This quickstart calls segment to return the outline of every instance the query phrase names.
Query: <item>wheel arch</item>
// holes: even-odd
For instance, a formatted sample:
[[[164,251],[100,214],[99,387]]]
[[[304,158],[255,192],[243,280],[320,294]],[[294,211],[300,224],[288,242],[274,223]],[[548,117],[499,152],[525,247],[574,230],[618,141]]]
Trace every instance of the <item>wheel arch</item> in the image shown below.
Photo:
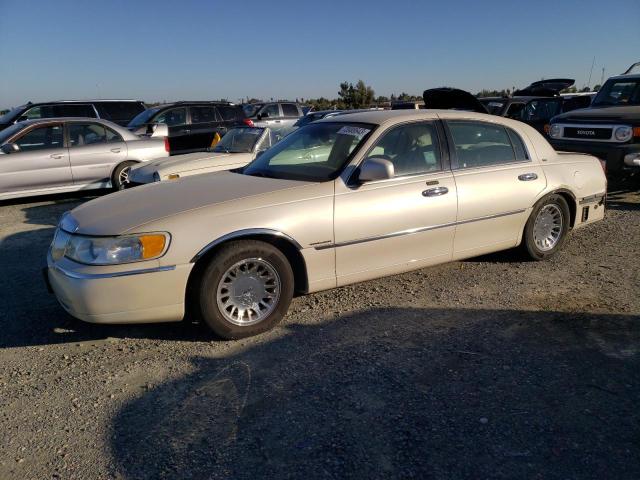
[[[187,282],[187,306],[194,303],[188,300],[196,293],[198,280],[209,262],[223,246],[233,241],[244,240],[257,240],[270,244],[282,252],[290,263],[294,276],[294,292],[301,293],[308,291],[308,279],[306,263],[301,252],[302,246],[293,238],[279,231],[270,229],[257,228],[241,230],[224,235],[211,242],[204,247],[189,261],[194,264]]]
[[[119,162],[115,163],[111,169],[109,177],[110,180],[112,180],[116,169],[120,166],[125,163],[137,164],[142,162],[140,160],[132,159],[126,159]]]
[[[575,195],[572,191],[567,188],[559,188],[549,192],[541,198],[544,198],[553,194],[559,195],[565,199],[569,208],[570,216],[570,227],[574,228],[577,216],[578,203]]]

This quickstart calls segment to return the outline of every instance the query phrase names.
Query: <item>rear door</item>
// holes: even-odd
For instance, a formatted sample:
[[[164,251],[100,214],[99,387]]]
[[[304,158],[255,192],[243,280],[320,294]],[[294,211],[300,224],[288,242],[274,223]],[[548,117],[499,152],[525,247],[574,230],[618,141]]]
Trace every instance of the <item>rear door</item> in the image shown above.
[[[118,133],[99,123],[79,122],[67,122],[67,128],[70,162],[74,183],[79,185],[101,181],[109,181],[114,167],[127,158],[127,146]]]
[[[515,246],[534,200],[546,186],[546,180],[542,167],[531,154],[534,150],[513,130],[496,123],[467,120],[446,121],[452,159],[452,167],[458,194],[458,215],[454,246],[454,258],[465,258]]]
[[[216,132],[219,132],[221,125],[221,119],[213,105],[199,105],[190,107],[190,116],[191,120],[188,150],[204,150],[211,146]]]
[[[69,159],[68,149],[64,146],[64,129],[62,123],[57,122],[30,128],[9,141],[20,146],[20,151],[9,154],[0,155],[0,194],[16,192],[68,186],[73,183]]]

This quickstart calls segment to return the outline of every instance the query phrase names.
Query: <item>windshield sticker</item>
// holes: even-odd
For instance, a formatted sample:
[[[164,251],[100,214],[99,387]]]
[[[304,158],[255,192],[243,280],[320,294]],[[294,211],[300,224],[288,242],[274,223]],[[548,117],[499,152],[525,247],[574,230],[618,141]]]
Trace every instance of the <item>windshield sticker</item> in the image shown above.
[[[337,133],[339,134],[348,135],[356,137],[360,139],[366,135],[370,130],[366,128],[351,126],[343,126]]]

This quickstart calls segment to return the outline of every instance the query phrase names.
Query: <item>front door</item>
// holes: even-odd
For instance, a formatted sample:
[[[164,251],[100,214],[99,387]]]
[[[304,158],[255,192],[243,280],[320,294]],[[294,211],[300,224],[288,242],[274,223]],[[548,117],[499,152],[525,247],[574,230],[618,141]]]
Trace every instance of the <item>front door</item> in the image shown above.
[[[0,194],[68,186],[73,183],[69,159],[68,149],[64,147],[63,125],[59,123],[53,123],[29,129],[17,138],[10,141],[19,146],[20,150],[13,153],[0,155]]]
[[[458,193],[458,216],[454,247],[454,258],[465,258],[515,246],[526,221],[529,207],[546,186],[546,178],[540,163],[528,153],[533,151],[514,130],[494,123],[466,120],[446,122],[452,144],[452,165]]]
[[[127,159],[127,146],[119,134],[101,124],[85,122],[69,122],[67,126],[68,132],[70,161],[74,183],[80,185],[101,181],[105,182],[110,180],[111,174],[116,165]]]
[[[346,185],[340,181],[336,182],[334,225],[337,281],[341,285],[451,260],[457,210],[456,185],[443,152],[441,136],[434,121],[420,121],[393,127],[382,134],[380,138],[368,153],[366,157],[379,157],[392,161],[396,175],[391,179],[360,184]]]

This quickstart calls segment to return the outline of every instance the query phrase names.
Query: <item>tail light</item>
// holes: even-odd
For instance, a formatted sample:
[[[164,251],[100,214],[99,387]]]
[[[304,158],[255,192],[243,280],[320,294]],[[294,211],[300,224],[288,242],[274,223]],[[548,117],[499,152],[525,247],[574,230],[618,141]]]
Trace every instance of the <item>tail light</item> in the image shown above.
[[[640,127],[633,127],[633,137],[640,137]]]
[[[171,152],[170,151],[169,139],[168,137],[164,137],[164,148],[167,153]]]
[[[250,127],[254,127],[255,126],[252,120],[248,118],[247,118],[243,120],[243,122],[244,124]]]

